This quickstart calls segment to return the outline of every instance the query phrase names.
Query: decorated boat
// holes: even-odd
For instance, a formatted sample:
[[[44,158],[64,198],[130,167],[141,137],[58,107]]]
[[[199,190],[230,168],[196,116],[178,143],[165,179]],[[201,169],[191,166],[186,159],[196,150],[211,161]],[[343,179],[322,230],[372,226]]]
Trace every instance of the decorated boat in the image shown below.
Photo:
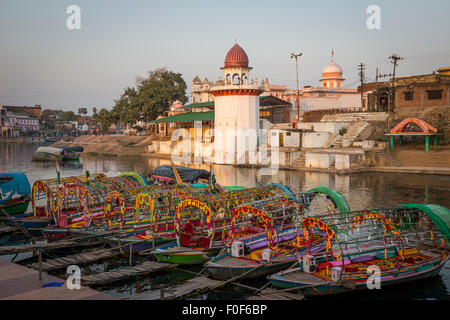
[[[175,220],[174,223],[176,231],[177,245],[172,244],[158,248],[154,253],[158,260],[165,262],[183,264],[196,264],[203,263],[218,253],[226,244],[230,226],[230,213],[233,208],[242,204],[252,202],[271,197],[280,196],[286,196],[285,189],[278,186],[273,185],[271,186],[259,187],[217,194],[201,194],[194,198],[186,198],[177,205],[174,216]]]
[[[208,261],[214,254],[219,252],[227,244],[231,237],[244,237],[263,232],[258,225],[254,225],[249,221],[241,228],[232,230],[234,226],[232,220],[232,213],[234,209],[244,204],[251,203],[271,213],[271,218],[276,226],[292,225],[300,214],[307,207],[315,207],[317,211],[321,205],[324,212],[335,212],[336,206],[325,193],[334,194],[331,189],[296,195],[285,186],[277,184],[272,184],[264,187],[253,188],[217,195],[203,196],[203,199],[187,199],[178,205],[176,212],[177,245],[171,244],[154,251],[155,256],[161,261],[182,264],[198,264]],[[201,219],[197,220],[191,216],[196,213],[200,215]],[[339,199],[343,205],[347,205],[345,199]]]
[[[307,216],[313,213],[326,215],[330,213],[330,205],[325,201],[312,201],[313,193],[297,194],[295,198],[301,200],[297,203],[288,198],[273,198],[237,207],[232,212],[232,224],[230,241],[227,245],[227,251],[220,254],[204,265],[215,278],[226,280],[236,277],[247,279],[258,278],[284,269],[297,263],[298,258],[306,254],[308,248],[304,240],[305,236],[311,239],[310,255],[319,255],[330,245],[326,241],[326,231],[317,231],[308,234],[304,234],[297,226],[300,217]],[[258,226],[263,226],[262,232],[244,236],[239,235],[240,227],[248,224]],[[332,213],[336,213],[336,207],[334,207]]]
[[[22,214],[28,209],[31,193],[30,183],[29,183],[28,179],[24,173],[0,173],[0,209],[2,209],[9,215],[15,215]],[[0,210],[0,216],[4,213]]]
[[[310,256],[308,246],[308,259],[303,258],[299,267],[278,273],[269,277],[271,284],[276,287],[301,289],[308,296],[338,294],[357,290],[382,289],[388,286],[429,278],[438,275],[448,258],[448,242],[450,238],[450,211],[446,208],[433,205],[422,205],[410,204],[387,209],[357,211],[342,215],[332,215],[321,217],[312,217],[304,218],[302,225],[304,232],[327,229],[331,230],[327,235],[327,239],[332,245],[323,257],[316,257]],[[307,244],[311,241],[306,239]]]

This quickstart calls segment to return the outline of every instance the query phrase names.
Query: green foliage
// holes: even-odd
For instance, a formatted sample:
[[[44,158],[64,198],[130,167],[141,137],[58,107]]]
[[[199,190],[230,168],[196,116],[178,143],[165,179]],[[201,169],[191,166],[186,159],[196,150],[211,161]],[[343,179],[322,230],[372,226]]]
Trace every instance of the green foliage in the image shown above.
[[[99,126],[102,132],[104,133],[108,133],[108,130],[110,126],[114,121],[113,120],[112,113],[106,109],[102,108],[98,113],[96,112],[92,117],[92,122],[95,126]]]
[[[147,122],[155,119],[169,109],[173,101],[178,100],[183,103],[187,102],[186,92],[187,86],[180,73],[175,73],[164,68],[160,68],[149,72],[148,78],[140,79],[137,83],[136,88],[127,87],[119,99],[115,101],[115,105],[111,113],[114,120],[122,123],[133,124],[137,121],[141,120]]]
[[[75,121],[78,119],[73,111],[62,111],[61,116],[60,114],[60,119],[67,122],[71,121]]]
[[[87,108],[81,107],[83,108],[78,108],[78,115],[83,116],[83,115],[87,115],[88,111],[87,112]]]
[[[341,128],[339,131],[339,135],[342,136],[344,136],[347,132],[347,128]]]

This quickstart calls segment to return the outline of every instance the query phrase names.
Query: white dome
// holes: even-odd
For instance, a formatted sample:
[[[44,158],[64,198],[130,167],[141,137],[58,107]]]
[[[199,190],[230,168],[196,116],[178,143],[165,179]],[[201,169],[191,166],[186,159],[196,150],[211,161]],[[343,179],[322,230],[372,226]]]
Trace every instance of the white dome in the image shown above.
[[[341,67],[340,66],[336,64],[333,61],[328,64],[328,65],[323,68],[322,73],[322,74],[327,73],[341,73],[343,72]]]

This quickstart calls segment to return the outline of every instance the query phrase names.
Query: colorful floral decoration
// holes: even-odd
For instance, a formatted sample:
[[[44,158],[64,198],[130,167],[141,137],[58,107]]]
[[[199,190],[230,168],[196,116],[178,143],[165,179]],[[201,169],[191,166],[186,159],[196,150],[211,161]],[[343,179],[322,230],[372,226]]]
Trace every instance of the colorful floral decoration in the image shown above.
[[[364,210],[364,211],[353,216],[351,220],[352,222],[351,226],[351,230],[360,226],[364,221],[369,220],[373,220],[382,224],[384,229],[385,258],[387,260],[387,233],[389,232],[395,236],[401,248],[403,245],[402,238],[397,228],[391,220],[386,218],[383,214],[370,210]],[[404,250],[400,250],[399,253],[403,259],[402,252]]]
[[[231,243],[234,239],[235,231],[235,226],[239,218],[252,218],[261,219],[262,223],[263,223],[269,248],[274,250],[278,237],[278,233],[275,227],[272,217],[262,210],[253,206],[249,205],[243,205],[233,209],[231,213],[231,233],[229,236]]]
[[[59,222],[61,218],[65,218],[61,215],[63,215],[62,204],[64,199],[68,197],[72,197],[77,196],[80,200],[78,202],[83,203],[84,211],[84,220],[88,222],[88,217],[91,213],[89,208],[91,207],[93,202],[92,195],[88,192],[87,188],[77,184],[68,184],[60,187],[56,193],[57,207],[57,217]]]
[[[149,194],[145,193],[140,193],[136,198],[134,209],[134,217],[140,224],[140,208],[144,205],[148,207],[150,211],[149,214],[149,221],[151,226],[154,231],[156,231],[157,223],[158,221],[157,216],[155,210],[155,203],[153,199],[151,198]]]
[[[214,221],[211,208],[204,202],[198,199],[190,198],[180,201],[177,206],[175,214],[176,215],[175,222],[175,229],[178,235],[180,234],[181,222],[181,214],[184,209],[191,208],[195,208],[200,210],[202,214],[202,220],[203,218],[203,214],[206,218],[206,225],[208,234],[210,239],[212,239],[214,235]]]

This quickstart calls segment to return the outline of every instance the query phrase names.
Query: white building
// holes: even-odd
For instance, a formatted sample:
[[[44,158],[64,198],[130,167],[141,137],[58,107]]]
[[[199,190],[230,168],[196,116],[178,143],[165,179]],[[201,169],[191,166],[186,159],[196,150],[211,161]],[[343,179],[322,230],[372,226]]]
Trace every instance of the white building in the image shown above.
[[[228,164],[247,162],[245,159],[249,156],[256,157],[259,140],[260,117],[259,112],[259,96],[265,91],[253,81],[249,81],[249,72],[253,69],[249,66],[249,62],[246,52],[237,44],[229,50],[226,56],[224,65],[221,69],[224,73],[224,80],[216,82],[215,86],[211,88],[211,93],[214,97],[215,104],[214,127],[214,138],[215,162],[219,164],[229,163]],[[241,151],[245,152],[243,155]]]

